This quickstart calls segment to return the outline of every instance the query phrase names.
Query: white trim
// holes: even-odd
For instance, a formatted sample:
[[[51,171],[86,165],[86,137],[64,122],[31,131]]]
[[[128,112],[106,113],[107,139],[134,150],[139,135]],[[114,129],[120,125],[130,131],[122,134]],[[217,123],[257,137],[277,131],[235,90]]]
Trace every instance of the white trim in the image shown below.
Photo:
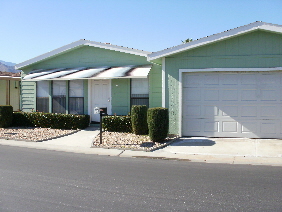
[[[236,36],[253,31],[258,30],[264,30],[278,33],[282,33],[282,26],[269,23],[261,22],[253,22],[253,23],[233,29],[229,30],[209,36],[202,38],[198,39],[194,41],[183,44],[159,51],[148,55],[148,61],[149,61],[164,57],[194,48],[225,39],[235,36]]]
[[[179,70],[179,135],[181,138],[182,134],[182,108],[183,110],[182,106],[183,102],[182,97],[183,88],[182,90],[182,80],[183,80],[182,78],[183,72],[180,72]]]
[[[106,49],[132,54],[147,57],[147,55],[151,53],[151,52],[124,47],[110,44],[91,41],[83,39],[77,41],[61,47],[52,51],[46,53],[21,63],[15,65],[16,70],[17,69],[21,69],[22,68],[46,59],[62,53],[82,46],[91,46]]]
[[[165,72],[165,58],[162,58],[162,107],[166,108],[164,107],[166,107],[166,89],[165,85],[166,87],[166,83],[165,79],[166,81]]]
[[[109,94],[110,98],[109,96],[110,100],[109,98],[110,102],[109,107],[109,111],[107,111],[109,115],[112,115],[112,91],[111,93],[112,89],[112,79],[109,79]]]
[[[183,73],[203,72],[257,72],[276,71],[282,71],[282,67],[276,67],[272,68],[215,68],[197,69],[179,69],[179,136],[182,136],[182,125],[183,127],[182,118],[182,111],[183,101],[182,97],[183,89],[182,87]]]
[[[186,72],[255,72],[272,71],[282,71],[282,67],[274,67],[272,68],[215,68],[197,69],[179,69],[179,72],[183,73]]]
[[[91,90],[92,86],[92,80],[88,79],[88,115],[90,115],[90,123],[92,119],[92,114],[91,107],[92,103],[91,101],[92,99],[91,100],[92,92],[92,88]]]

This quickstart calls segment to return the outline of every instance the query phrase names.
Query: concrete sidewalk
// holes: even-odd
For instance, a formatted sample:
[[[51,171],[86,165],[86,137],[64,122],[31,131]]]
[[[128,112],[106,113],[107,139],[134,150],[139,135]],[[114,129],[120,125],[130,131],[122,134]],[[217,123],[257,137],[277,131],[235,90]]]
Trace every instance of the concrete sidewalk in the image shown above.
[[[234,138],[182,138],[178,139],[173,143],[165,148],[150,152],[126,150],[95,148],[90,148],[93,140],[99,133],[98,128],[93,127],[89,127],[71,135],[59,138],[41,142],[31,142],[19,141],[0,139],[0,145],[6,145],[60,151],[89,154],[107,155],[112,156],[128,157],[151,158],[182,160],[194,162],[222,163],[237,164],[270,165],[282,166],[282,140],[276,139],[256,139]]]

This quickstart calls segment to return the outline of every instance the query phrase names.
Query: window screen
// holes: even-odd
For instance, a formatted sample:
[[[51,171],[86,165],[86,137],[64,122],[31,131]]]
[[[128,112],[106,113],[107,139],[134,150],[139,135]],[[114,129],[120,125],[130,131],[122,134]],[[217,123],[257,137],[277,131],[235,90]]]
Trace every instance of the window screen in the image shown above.
[[[36,85],[37,90],[36,91],[36,110],[39,112],[49,112],[49,90],[50,82],[48,81],[38,81]]]
[[[83,80],[71,80],[69,84],[69,113],[72,114],[83,114],[84,112],[84,89]]]
[[[66,81],[53,81],[53,99],[52,103],[53,107],[53,113],[66,113]]]
[[[149,87],[148,78],[140,78],[136,79],[131,79],[131,105],[146,105],[148,108],[149,106]]]

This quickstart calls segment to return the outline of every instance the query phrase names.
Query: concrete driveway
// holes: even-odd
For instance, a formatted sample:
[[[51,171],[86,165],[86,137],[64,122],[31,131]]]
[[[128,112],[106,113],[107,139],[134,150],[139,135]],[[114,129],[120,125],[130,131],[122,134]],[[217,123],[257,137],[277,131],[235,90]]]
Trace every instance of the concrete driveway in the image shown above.
[[[258,139],[236,138],[215,138],[195,137],[187,138],[183,137],[164,149],[164,151],[177,154],[202,155],[240,156],[251,157],[282,157],[282,140],[278,139]]]

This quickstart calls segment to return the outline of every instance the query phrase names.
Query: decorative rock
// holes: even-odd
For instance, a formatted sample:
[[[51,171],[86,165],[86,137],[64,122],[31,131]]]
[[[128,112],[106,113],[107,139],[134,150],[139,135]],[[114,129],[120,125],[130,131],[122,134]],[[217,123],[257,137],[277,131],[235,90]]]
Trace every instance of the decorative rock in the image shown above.
[[[0,138],[4,139],[17,140],[38,141],[47,140],[71,134],[75,132],[77,132],[77,130],[68,130],[56,129],[44,128],[26,127],[28,128],[22,127],[11,127],[9,128],[0,128]]]
[[[155,143],[150,140],[149,136],[143,135],[137,135],[130,133],[108,132],[107,131],[102,133],[102,144],[100,144],[100,136],[98,136],[94,139],[93,143],[93,147],[111,148],[122,149],[140,150],[147,151],[152,151],[156,149],[161,148],[169,144],[174,141],[177,137],[178,136],[170,136],[165,139],[164,142],[160,143]]]

